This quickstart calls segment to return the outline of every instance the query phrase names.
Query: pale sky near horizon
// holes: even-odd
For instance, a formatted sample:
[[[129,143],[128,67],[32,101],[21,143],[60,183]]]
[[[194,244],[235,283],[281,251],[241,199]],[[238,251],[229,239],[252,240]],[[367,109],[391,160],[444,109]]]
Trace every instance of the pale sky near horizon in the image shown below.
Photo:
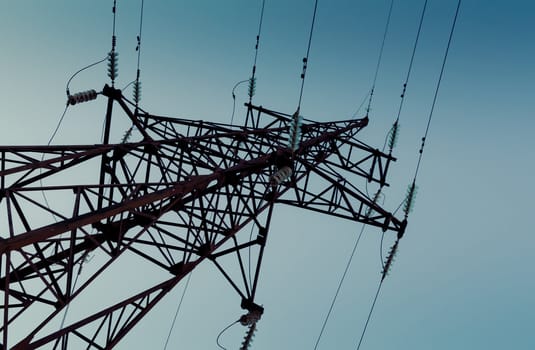
[[[531,220],[535,190],[533,182],[535,138],[535,3],[527,0],[464,0],[462,5],[430,131],[418,183],[419,190],[394,269],[385,282],[361,349],[371,350],[388,349],[535,349],[535,311],[533,267],[535,237]],[[224,1],[211,0],[183,1],[145,0],[141,58],[142,108],[155,114],[230,123],[233,84],[250,76],[261,1],[242,0]],[[0,145],[46,144],[65,106],[65,81],[78,69],[105,57],[111,46],[111,0],[81,1],[0,0],[0,102],[3,126],[0,131]],[[266,252],[257,301],[266,307],[252,349],[312,349],[360,226],[307,212],[277,206]],[[306,117],[320,121],[351,118],[371,86],[389,4],[388,0],[320,0],[301,110]],[[430,0],[401,119],[401,132],[384,204],[392,212],[399,204],[412,178],[457,0]],[[301,60],[305,53],[314,0],[267,0],[257,66],[257,104],[289,114],[295,111],[300,86]],[[239,297],[211,264],[194,273],[167,349],[217,349],[215,339],[219,331],[242,314]],[[368,126],[361,134],[363,141],[380,149],[397,112],[402,85],[406,74],[423,0],[395,1]],[[379,230],[367,229],[318,349],[355,349],[380,276]],[[162,349],[183,287],[183,282],[124,339],[117,349]],[[53,144],[98,144],[106,101],[101,98],[93,103],[70,108]],[[118,0],[117,25],[120,88],[134,79],[140,0]],[[71,92],[100,88],[109,81],[103,64],[78,75],[71,84]],[[220,338],[228,349],[238,348],[246,329],[236,325]],[[112,289],[130,293],[110,275],[94,296],[95,306]],[[236,123],[243,122],[246,87],[237,88]],[[118,264],[113,272],[126,278],[139,279],[137,271],[130,266]],[[129,125],[126,118],[114,121],[116,143]],[[393,241],[386,237],[384,251]]]

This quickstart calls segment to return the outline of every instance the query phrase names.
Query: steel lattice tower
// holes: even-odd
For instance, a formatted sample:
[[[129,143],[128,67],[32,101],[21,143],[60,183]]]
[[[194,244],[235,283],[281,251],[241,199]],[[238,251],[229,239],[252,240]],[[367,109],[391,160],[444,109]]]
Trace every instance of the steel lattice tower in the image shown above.
[[[1,230],[0,235],[0,285],[3,307],[0,348],[27,349],[41,348],[68,349],[69,341],[75,339],[89,349],[111,349],[175,286],[204,260],[213,262],[242,298],[242,307],[250,312],[263,311],[255,302],[263,253],[275,204],[284,204],[382,228],[402,237],[407,222],[399,220],[354,185],[359,178],[385,186],[388,167],[394,158],[359,141],[356,135],[369,123],[366,118],[321,123],[305,120],[301,127],[301,140],[294,151],[287,146],[293,116],[246,103],[247,113],[245,125],[240,126],[155,116],[135,107],[116,89],[105,86],[101,94],[108,98],[103,144],[82,146],[1,146],[0,189]],[[47,330],[47,324],[58,315],[121,256],[132,254],[168,272],[168,278],[139,293],[52,331]],[[120,109],[132,122],[140,141],[109,144],[113,108]],[[77,269],[92,251],[99,251],[105,258],[101,264],[90,272],[83,284],[76,284]],[[21,339],[12,338],[13,329],[22,319],[32,322],[32,330]],[[245,272],[244,249],[255,250],[252,279],[248,279]],[[230,257],[236,262],[234,276],[221,261]],[[79,184],[80,173],[94,180]],[[245,226],[255,228],[255,234],[249,239]]]

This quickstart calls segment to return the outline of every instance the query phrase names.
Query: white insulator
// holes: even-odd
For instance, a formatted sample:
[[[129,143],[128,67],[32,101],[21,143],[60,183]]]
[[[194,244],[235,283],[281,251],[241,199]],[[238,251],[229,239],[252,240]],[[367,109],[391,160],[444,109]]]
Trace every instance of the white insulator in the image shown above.
[[[292,151],[296,151],[298,149],[300,141],[301,133],[302,116],[299,115],[299,110],[297,110],[292,117],[292,121],[289,128],[289,133],[288,146]]]
[[[93,89],[85,91],[81,92],[80,92],[73,95],[69,95],[68,98],[68,104],[73,105],[80,103],[85,102],[96,99],[97,97],[97,92]]]
[[[280,168],[276,173],[271,176],[270,180],[270,184],[273,186],[279,185],[281,183],[291,176],[293,172],[291,168],[287,166],[283,166],[285,167]]]

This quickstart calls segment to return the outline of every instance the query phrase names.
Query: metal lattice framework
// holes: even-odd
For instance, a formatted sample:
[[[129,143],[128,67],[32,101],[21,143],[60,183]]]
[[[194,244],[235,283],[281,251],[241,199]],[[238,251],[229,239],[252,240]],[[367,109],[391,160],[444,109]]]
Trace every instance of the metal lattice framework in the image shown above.
[[[394,158],[357,140],[356,136],[367,124],[367,118],[322,123],[305,120],[298,149],[293,151],[287,148],[291,116],[247,103],[246,124],[240,126],[155,116],[134,107],[118,90],[106,86],[101,93],[108,98],[104,144],[85,146],[1,146],[0,183],[0,287],[2,294],[1,348],[26,349],[42,348],[66,349],[73,339],[90,349],[109,349],[115,346],[161,299],[203,260],[209,260],[219,269],[242,298],[242,307],[250,311],[259,308],[255,300],[264,248],[275,203],[285,204],[379,227],[403,235],[406,224],[382,208],[353,184],[360,178],[386,186],[387,167]],[[61,315],[67,305],[81,296],[96,279],[123,255],[133,255],[168,272],[168,278],[137,294],[52,331],[46,325]],[[140,141],[117,144],[109,144],[112,110],[118,105],[131,121]],[[87,275],[83,284],[76,284],[77,270],[91,252],[99,252],[102,261]],[[31,320],[31,330],[22,337],[14,338],[12,329],[22,320]],[[284,166],[292,169],[291,177],[281,183],[273,182],[273,175]],[[246,275],[245,249],[254,251],[252,278]],[[245,227],[255,227],[256,235],[248,237]],[[232,269],[223,263],[224,258],[234,262]]]

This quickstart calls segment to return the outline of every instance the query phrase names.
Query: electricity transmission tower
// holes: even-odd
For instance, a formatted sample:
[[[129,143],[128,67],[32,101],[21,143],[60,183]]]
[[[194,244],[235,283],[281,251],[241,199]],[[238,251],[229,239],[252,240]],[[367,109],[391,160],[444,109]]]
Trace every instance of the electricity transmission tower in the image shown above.
[[[245,125],[240,126],[155,116],[137,108],[115,88],[105,86],[101,93],[107,100],[103,144],[81,146],[2,146],[0,165],[0,284],[2,303],[1,348],[26,349],[44,348],[67,349],[76,342],[89,349],[111,349],[174,287],[204,260],[212,262],[242,298],[242,307],[251,314],[262,314],[262,309],[255,301],[264,249],[275,204],[284,204],[378,227],[402,237],[407,221],[398,219],[354,185],[362,179],[384,187],[389,166],[394,158],[358,140],[357,135],[368,123],[367,118],[328,122],[300,121],[297,115],[284,114],[248,103]],[[127,255],[133,255],[167,272],[168,278],[111,306],[106,306],[55,328],[49,327],[50,322],[62,317],[70,303],[83,296],[87,288],[118,259]],[[110,143],[112,113],[116,118],[119,111],[133,123],[133,137],[118,144]],[[84,283],[77,283],[79,271],[87,257],[97,252],[101,260],[89,271],[84,270]],[[21,323],[32,325],[24,335],[14,333]],[[251,236],[248,228],[255,228]]]

